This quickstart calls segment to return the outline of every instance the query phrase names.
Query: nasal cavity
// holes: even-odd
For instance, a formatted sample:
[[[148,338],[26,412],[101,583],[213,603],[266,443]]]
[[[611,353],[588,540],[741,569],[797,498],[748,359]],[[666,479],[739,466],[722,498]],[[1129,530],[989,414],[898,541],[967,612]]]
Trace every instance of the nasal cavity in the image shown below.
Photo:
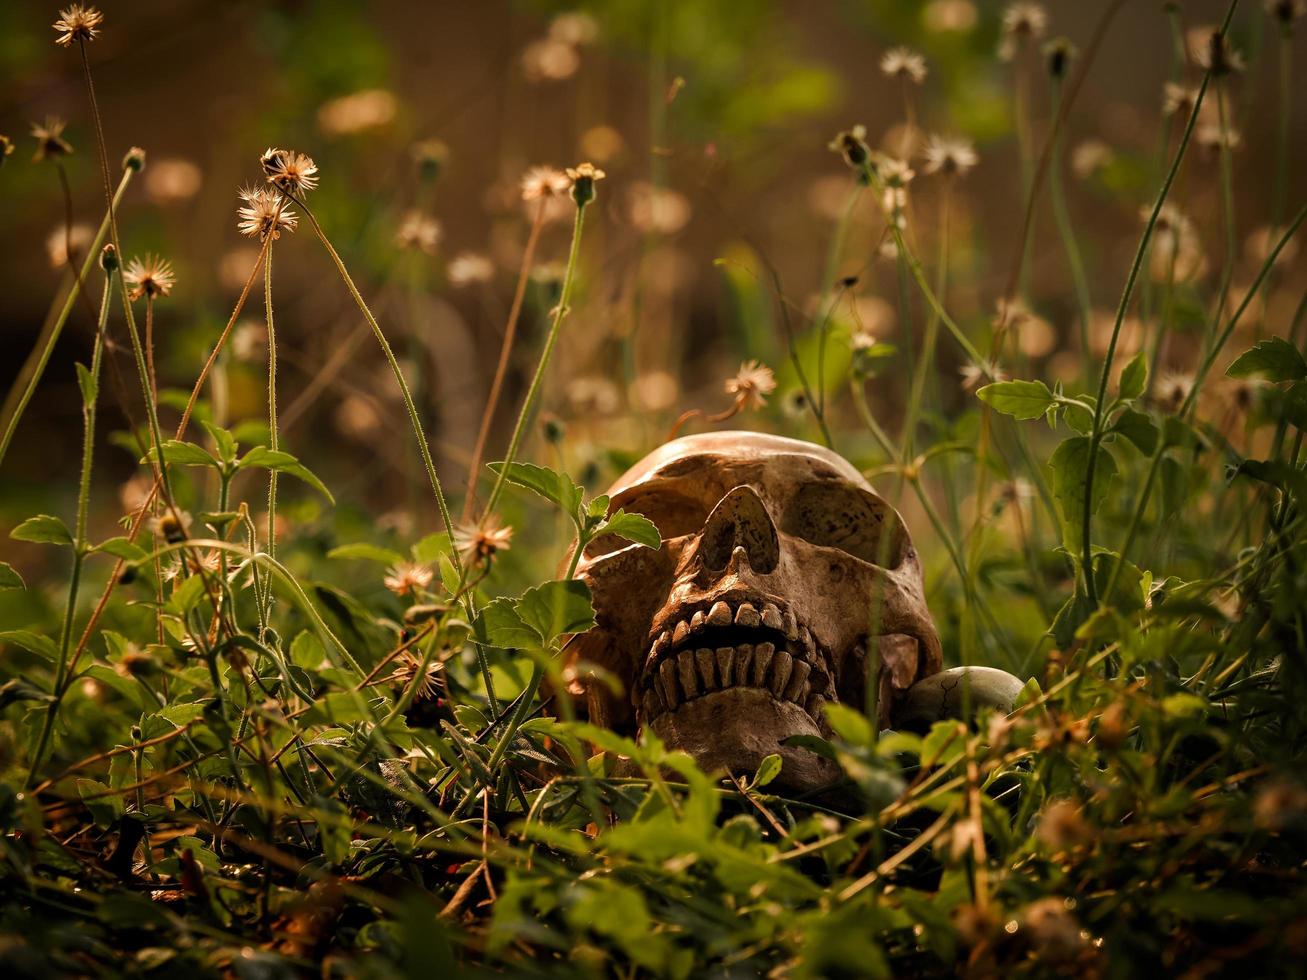
[[[776,529],[762,500],[752,488],[742,484],[728,492],[719,502],[710,514],[704,526],[702,556],[706,566],[714,570],[724,569],[737,549],[742,549],[750,567],[756,572],[769,573],[775,569],[779,561],[779,541]]]

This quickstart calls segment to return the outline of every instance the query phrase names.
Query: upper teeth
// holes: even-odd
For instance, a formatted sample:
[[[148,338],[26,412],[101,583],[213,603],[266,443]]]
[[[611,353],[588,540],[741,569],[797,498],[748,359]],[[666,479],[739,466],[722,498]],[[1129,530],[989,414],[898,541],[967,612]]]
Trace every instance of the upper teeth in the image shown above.
[[[651,642],[643,687],[635,693],[635,701],[647,721],[690,700],[730,687],[751,687],[767,690],[778,699],[797,703],[818,719],[827,696],[833,696],[828,659],[806,626],[800,626],[793,612],[774,603],[741,601],[734,605],[720,599],[706,609],[700,609],[661,630]],[[694,646],[690,641],[695,633],[733,625],[754,629],[768,628],[785,637],[785,649],[778,649],[775,642],[741,643],[714,648]]]

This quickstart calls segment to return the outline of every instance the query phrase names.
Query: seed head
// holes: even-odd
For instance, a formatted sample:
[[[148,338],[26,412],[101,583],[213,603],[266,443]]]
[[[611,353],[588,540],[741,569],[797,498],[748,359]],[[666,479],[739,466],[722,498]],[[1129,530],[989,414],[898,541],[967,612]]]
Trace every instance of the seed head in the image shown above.
[[[406,596],[428,588],[434,576],[433,569],[428,565],[411,562],[401,562],[387,569],[383,582],[385,587],[398,596]]]
[[[33,160],[37,162],[47,159],[52,159],[72,153],[73,148],[62,136],[67,122],[55,116],[47,116],[44,124],[33,124],[31,132],[39,144]]]
[[[778,387],[772,370],[755,359],[743,362],[736,375],[725,382],[724,387],[727,394],[733,396],[741,409],[760,409],[765,403],[767,397]]]
[[[318,183],[317,166],[309,156],[298,152],[269,147],[260,158],[261,165],[269,182],[284,192],[294,195],[315,189]]]
[[[115,673],[127,678],[141,678],[148,677],[158,671],[160,665],[154,655],[129,643],[118,661],[114,666]]]
[[[447,266],[446,273],[451,285],[460,287],[489,281],[493,278],[495,270],[493,262],[485,256],[476,253],[464,252],[452,259]]]
[[[927,174],[943,173],[947,176],[963,176],[978,163],[978,157],[971,142],[965,139],[931,135],[925,151],[925,164],[924,169]]]
[[[1043,52],[1048,71],[1052,78],[1064,78],[1071,62],[1078,55],[1078,50],[1070,40],[1064,37],[1059,37],[1051,40],[1044,45]]]
[[[137,172],[141,171],[145,167],[146,155],[144,149],[137,147],[131,147],[124,157],[122,165],[125,170],[131,170]]]
[[[927,75],[927,65],[923,55],[905,47],[897,47],[883,54],[880,63],[881,71],[887,76],[921,85]]]
[[[239,197],[244,203],[238,209],[238,229],[243,235],[263,241],[270,235],[275,240],[280,237],[281,231],[294,232],[298,219],[294,212],[285,202],[281,195],[268,188],[258,187],[248,187],[239,190]]]
[[[450,153],[448,146],[441,140],[432,138],[416,142],[411,149],[412,156],[421,177],[426,180],[435,180],[443,171],[447,164]]]
[[[3,165],[5,159],[14,152],[15,145],[11,139],[6,135],[0,133],[0,165]]]
[[[1280,21],[1283,28],[1287,31],[1293,22],[1307,14],[1307,0],[1265,0],[1264,5],[1268,14]]]
[[[119,263],[117,251],[113,243],[111,242],[104,244],[101,255],[101,267],[107,272],[112,272],[118,268]]]
[[[421,251],[429,255],[434,255],[442,234],[440,223],[420,210],[414,209],[407,212],[401,222],[395,236],[396,243],[401,249]]]
[[[455,543],[465,564],[476,565],[490,561],[497,553],[510,549],[514,528],[502,525],[496,515],[490,515],[481,525],[467,524],[456,527],[454,537]]]
[[[1010,62],[1015,56],[1020,45],[1037,40],[1043,36],[1047,28],[1048,16],[1042,5],[1026,0],[1016,0],[1005,9],[1002,20],[1002,28],[1003,34],[998,53],[1001,60]]]
[[[143,297],[167,297],[175,285],[175,275],[169,261],[152,254],[146,254],[143,258],[137,257],[129,261],[123,273],[124,279],[129,288],[128,296],[132,301]]]
[[[835,152],[842,154],[846,162],[851,168],[860,171],[865,167],[870,158],[870,151],[866,143],[866,129],[864,125],[858,124],[845,131],[839,132],[827,147]]]
[[[391,681],[406,689],[416,681],[417,685],[413,699],[419,701],[428,699],[439,693],[438,677],[444,666],[439,661],[433,660],[424,667],[422,657],[407,651],[400,656],[390,677]]]
[[[571,188],[572,183],[567,174],[548,166],[534,166],[527,171],[521,181],[522,199],[527,202],[558,197],[566,193]]]
[[[189,533],[190,515],[184,511],[175,511],[171,508],[151,520],[149,526],[152,532],[162,537],[170,544],[177,544],[187,539]]]
[[[572,181],[571,195],[578,207],[583,207],[595,199],[595,184],[606,177],[605,172],[588,162],[584,162],[566,170],[567,177]]]
[[[1242,53],[1230,45],[1225,35],[1219,29],[1210,31],[1196,32],[1191,40],[1191,47],[1194,59],[1200,67],[1217,77],[1243,72],[1246,66]]]
[[[95,39],[104,16],[98,9],[80,4],[73,4],[60,12],[58,20],[51,26],[61,35],[55,39],[57,44],[67,47],[76,41],[83,42]]]

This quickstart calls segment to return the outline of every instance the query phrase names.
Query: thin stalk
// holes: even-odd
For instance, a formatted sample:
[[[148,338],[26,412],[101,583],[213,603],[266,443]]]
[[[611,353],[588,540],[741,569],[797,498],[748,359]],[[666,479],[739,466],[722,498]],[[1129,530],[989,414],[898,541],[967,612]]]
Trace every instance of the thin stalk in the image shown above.
[[[1082,360],[1086,381],[1092,376],[1092,361],[1089,334],[1089,328],[1092,305],[1089,287],[1079,247],[1071,222],[1062,183],[1062,163],[1063,135],[1060,131],[1054,138],[1053,154],[1049,170],[1049,186],[1055,221],[1066,252],[1068,264],[1071,272],[1080,314],[1080,338]],[[1061,81],[1055,80],[1053,84],[1054,102],[1059,105],[1061,101]]]
[[[906,464],[911,455],[915,437],[915,432],[928,373],[933,369],[940,321],[939,309],[932,309],[924,328],[922,349],[910,387],[908,402],[901,433],[902,455],[901,463]],[[947,265],[949,250],[950,215],[952,176],[946,176],[941,191],[939,266],[937,276],[936,295],[942,296],[947,282]]]
[[[1177,413],[1182,420],[1195,408],[1198,395],[1206,376],[1246,310],[1266,279],[1281,251],[1307,218],[1307,205],[1299,213],[1268,255],[1254,281],[1196,372],[1191,390]],[[1131,519],[1125,539],[1104,592],[1104,601],[1110,601],[1113,589],[1139,529],[1161,461],[1168,446],[1161,440],[1152,455],[1144,486]]]
[[[112,208],[104,217],[83,261],[80,272],[72,284],[62,306],[47,335],[43,346],[38,342],[20,371],[14,386],[6,398],[4,407],[7,418],[3,435],[0,439],[0,465],[2,465],[19,423],[40,382],[55,347],[80,293],[81,284],[88,275],[109,231]],[[113,196],[113,208],[119,203],[135,171],[129,166],[125,171]],[[123,254],[119,251],[119,262]]]
[[[462,560],[453,542],[454,526],[434,464],[426,436],[412,395],[391,347],[379,325],[349,274],[344,263],[324,232],[316,217],[302,198],[297,201],[335,265],[341,278],[373,332],[397,383],[409,417],[445,529],[450,537],[449,554],[454,568],[461,579],[463,572]]]
[[[1081,571],[1090,608],[1096,608],[1098,603],[1092,567],[1092,495],[1097,453],[1103,436],[1102,427],[1106,390],[1122,325],[1160,213],[1182,162],[1196,124],[1203,100],[1211,79],[1210,73],[1205,73],[1171,165],[1151,211],[1131,266],[1117,309],[1112,332],[1101,370],[1094,411],[1086,469],[1082,516]],[[1232,0],[1222,27],[1223,33],[1227,30],[1238,0]]]
[[[567,313],[578,262],[586,205],[578,203],[574,221],[572,239],[559,302],[554,310],[550,330],[522,405],[505,455],[504,464],[499,470],[481,520],[492,513],[501,493],[509,467],[516,457],[546,370],[559,335],[561,324]]]
[[[1276,166],[1273,192],[1270,225],[1276,229],[1284,212],[1288,186],[1290,154],[1292,107],[1292,38],[1290,29],[1287,25],[1282,28],[1278,53],[1278,118],[1276,148]]]
[[[542,198],[537,208],[523,254],[522,263],[507,323],[496,370],[481,421],[470,466],[462,516],[464,523],[472,521],[475,508],[476,488],[489,434],[510,360],[517,327],[537,244],[544,222],[547,200]]]
[[[69,653],[82,569],[88,545],[87,534],[89,499],[92,470],[99,380],[107,320],[112,291],[112,273],[106,273],[89,374],[89,387],[83,394],[84,431],[74,535],[73,560],[68,597],[60,633],[59,657],[57,662],[53,691],[56,696],[50,701],[29,769],[26,785],[31,784],[44,758],[61,700],[57,695],[63,689],[68,668]]]
[[[269,448],[275,452],[279,451],[279,439],[276,386],[277,378],[277,361],[275,327],[272,298],[272,249],[268,248],[265,254],[264,265],[264,299],[268,349],[268,369],[267,392],[269,431]],[[272,469],[269,476],[268,501],[267,553],[271,558],[276,558],[276,531],[277,471]]]

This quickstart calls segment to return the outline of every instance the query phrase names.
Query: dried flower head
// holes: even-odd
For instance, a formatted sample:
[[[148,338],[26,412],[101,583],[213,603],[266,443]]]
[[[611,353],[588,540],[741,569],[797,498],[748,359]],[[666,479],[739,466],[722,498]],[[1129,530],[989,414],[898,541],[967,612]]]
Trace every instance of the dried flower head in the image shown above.
[[[398,659],[395,668],[390,676],[390,680],[405,689],[416,684],[414,699],[418,701],[430,699],[438,693],[439,689],[438,677],[443,668],[443,664],[434,659],[424,666],[422,657],[406,650]]]
[[[1189,398],[1194,386],[1194,378],[1191,374],[1169,371],[1162,374],[1158,381],[1154,390],[1154,398],[1159,406],[1166,411],[1174,413],[1180,409]]]
[[[1087,179],[1105,168],[1113,162],[1115,155],[1111,147],[1101,140],[1091,138],[1080,143],[1073,149],[1070,162],[1072,170],[1080,179]]]
[[[513,528],[501,524],[497,516],[489,515],[480,525],[474,524],[461,525],[456,528],[454,536],[456,546],[465,564],[475,565],[491,561],[498,552],[510,549],[513,532]]]
[[[144,149],[133,145],[125,154],[122,163],[124,170],[130,170],[135,172],[139,172],[144,168],[146,160],[146,153]]]
[[[1063,78],[1066,74],[1070,64],[1078,54],[1078,49],[1070,40],[1064,37],[1059,37],[1051,40],[1044,45],[1042,50],[1049,75],[1054,78]]]
[[[994,382],[1008,380],[1008,374],[992,364],[983,366],[975,363],[968,363],[959,368],[960,384],[963,391],[969,393],[973,393],[982,386]]]
[[[129,679],[147,677],[157,672],[160,666],[158,661],[154,655],[129,642],[113,668],[118,675]]]
[[[438,221],[420,210],[412,209],[405,214],[396,232],[395,241],[401,249],[420,251],[429,255],[434,255],[442,234],[442,228]]]
[[[1185,117],[1191,114],[1197,102],[1198,88],[1170,82],[1164,84],[1163,95],[1163,111],[1165,115],[1177,115]]]
[[[148,526],[151,532],[163,538],[166,542],[173,544],[180,543],[188,538],[191,518],[188,512],[168,508],[160,515],[151,519]]]
[[[755,359],[743,362],[737,374],[725,382],[724,387],[727,394],[733,396],[741,409],[760,409],[765,403],[766,397],[776,390],[777,384],[772,370]]]
[[[1205,150],[1211,152],[1218,152],[1223,149],[1234,150],[1239,148],[1243,141],[1241,133],[1233,127],[1217,123],[1202,123],[1196,129],[1194,137],[1198,145]]]
[[[433,579],[434,571],[429,565],[412,562],[401,562],[387,569],[383,582],[385,587],[398,596],[407,596],[427,588]]]
[[[978,157],[971,142],[965,139],[931,135],[925,150],[925,162],[924,169],[927,174],[941,173],[947,176],[963,176],[978,163]]]
[[[238,208],[238,229],[244,235],[262,241],[270,235],[274,240],[280,237],[282,231],[293,232],[297,225],[298,218],[281,195],[270,189],[262,187],[248,187],[240,190],[239,195],[244,204]]]
[[[572,183],[567,174],[549,166],[534,166],[527,171],[521,181],[521,191],[522,199],[529,202],[561,196],[571,189]]]
[[[1188,37],[1191,54],[1197,65],[1214,76],[1224,76],[1235,73],[1242,73],[1246,67],[1242,53],[1231,46],[1227,37],[1219,29],[1209,28],[1195,28]]]
[[[317,174],[318,168],[312,159],[305,154],[276,148],[269,148],[261,155],[260,162],[268,181],[281,190],[292,195],[312,190],[317,186],[318,180]]]
[[[442,140],[432,138],[419,141],[413,145],[410,152],[421,177],[428,180],[433,180],[438,177],[446,165],[450,154],[449,147]]]
[[[1002,24],[1002,38],[998,52],[1001,60],[1009,61],[1014,58],[1020,46],[1025,43],[1036,41],[1042,37],[1046,31],[1048,22],[1047,12],[1042,5],[1026,0],[1010,3],[1003,13]]]
[[[484,255],[464,251],[452,259],[447,266],[446,273],[451,285],[458,287],[487,282],[493,278],[495,267],[492,261]]]
[[[67,123],[58,117],[47,116],[43,124],[33,124],[31,130],[32,135],[37,141],[37,149],[33,160],[37,162],[47,159],[53,159],[72,153],[72,147],[62,136]]]
[[[583,162],[572,168],[567,168],[566,173],[572,182],[571,194],[574,201],[579,207],[583,207],[595,198],[595,184],[606,177],[606,173],[589,162]]]
[[[1283,27],[1287,29],[1291,26],[1292,22],[1307,15],[1307,0],[1264,0],[1264,6],[1268,14],[1280,21]]]
[[[3,165],[5,159],[13,153],[15,149],[15,143],[6,135],[0,133],[0,165]]]
[[[842,154],[847,164],[856,170],[862,170],[870,159],[870,151],[866,142],[866,129],[864,125],[858,124],[845,131],[839,132],[829,144],[828,148],[835,152]]]
[[[175,275],[169,261],[152,254],[147,254],[142,258],[138,257],[130,260],[123,272],[124,279],[128,287],[128,295],[130,299],[135,300],[145,297],[167,297],[176,283]]]
[[[883,54],[880,63],[880,69],[887,76],[920,85],[927,76],[927,65],[923,55],[905,47],[897,47]]]
[[[98,9],[80,4],[73,4],[60,12],[59,18],[52,26],[60,35],[56,40],[57,44],[67,47],[76,41],[81,42],[95,39],[104,16]]]

